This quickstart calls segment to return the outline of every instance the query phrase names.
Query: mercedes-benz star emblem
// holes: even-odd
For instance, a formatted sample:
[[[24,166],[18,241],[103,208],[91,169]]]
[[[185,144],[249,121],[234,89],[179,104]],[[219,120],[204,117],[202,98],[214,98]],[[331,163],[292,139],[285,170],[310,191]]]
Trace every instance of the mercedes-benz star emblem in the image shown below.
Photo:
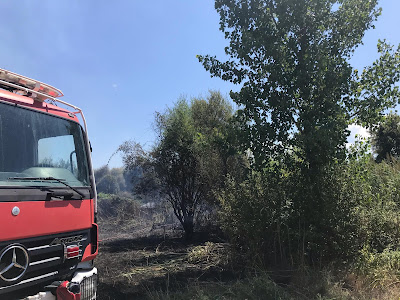
[[[0,259],[0,278],[7,282],[11,282],[16,281],[22,277],[25,273],[28,267],[29,263],[29,256],[27,251],[22,245],[14,244],[9,246],[1,252]]]

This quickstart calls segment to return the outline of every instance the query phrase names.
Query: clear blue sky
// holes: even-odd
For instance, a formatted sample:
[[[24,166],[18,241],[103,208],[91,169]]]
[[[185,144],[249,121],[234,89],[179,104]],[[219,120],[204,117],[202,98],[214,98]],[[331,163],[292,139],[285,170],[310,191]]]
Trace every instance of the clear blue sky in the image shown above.
[[[182,95],[189,97],[207,93],[208,89],[217,89],[227,96],[231,89],[238,88],[217,78],[211,78],[197,61],[196,54],[214,54],[223,59],[223,50],[227,43],[219,29],[219,19],[212,0],[95,1],[68,0],[24,1],[2,0],[0,4],[2,15],[0,22],[0,35],[2,43],[0,50],[0,67],[40,80],[61,89],[65,93],[63,99],[82,108],[86,116],[93,149],[94,166],[99,167],[107,163],[110,156],[123,141],[133,139],[150,148],[155,138],[152,127],[155,111],[161,111],[170,106]],[[394,45],[400,43],[400,0],[381,0],[380,5],[384,12],[376,24],[376,29],[366,34],[364,46],[359,48],[352,62],[359,69],[371,63],[376,56],[376,43],[379,38],[385,38]],[[111,166],[121,166],[121,159],[117,156],[111,160]]]

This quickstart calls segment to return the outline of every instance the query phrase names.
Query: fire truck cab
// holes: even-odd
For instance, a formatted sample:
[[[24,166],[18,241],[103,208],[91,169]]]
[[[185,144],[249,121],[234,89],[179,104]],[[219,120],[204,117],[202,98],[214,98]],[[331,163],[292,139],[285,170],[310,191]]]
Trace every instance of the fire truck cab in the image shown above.
[[[63,95],[61,91],[43,83],[0,68],[0,299],[54,299],[61,300],[74,299],[83,300],[96,299],[97,285],[97,270],[94,266],[93,262],[98,253],[98,228],[96,223],[97,199],[95,182],[91,160],[91,149],[88,137],[86,122],[82,111],[77,107],[58,99]]]

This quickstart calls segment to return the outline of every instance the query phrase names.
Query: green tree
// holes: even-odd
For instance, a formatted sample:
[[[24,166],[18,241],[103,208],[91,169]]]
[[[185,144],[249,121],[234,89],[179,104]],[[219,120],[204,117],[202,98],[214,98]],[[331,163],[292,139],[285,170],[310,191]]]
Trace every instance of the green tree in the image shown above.
[[[400,54],[384,41],[379,41],[378,50],[381,55],[372,66],[365,68],[361,74],[350,65],[349,61],[357,47],[361,44],[365,31],[371,28],[380,13],[375,0],[216,0],[215,6],[220,16],[220,27],[230,44],[224,49],[230,60],[222,62],[212,55],[198,56],[199,60],[212,75],[243,86],[239,92],[232,92],[231,97],[240,107],[239,114],[245,134],[242,135],[245,146],[252,150],[257,164],[262,165],[268,164],[271,157],[281,159],[282,154],[294,153],[307,165],[307,169],[316,170],[337,158],[344,158],[346,138],[348,134],[347,125],[353,121],[369,126],[377,121],[387,107],[395,105],[399,99],[399,92],[395,82],[399,81]]]
[[[346,158],[346,141],[348,134],[347,126],[354,122],[370,128],[381,119],[386,109],[397,104],[400,98],[398,86],[400,71],[400,52],[385,41],[378,41],[379,58],[371,65],[360,72],[351,66],[350,60],[361,43],[366,31],[372,28],[380,13],[376,0],[216,0],[215,7],[220,16],[220,29],[229,43],[225,50],[229,60],[221,61],[214,56],[199,54],[198,59],[211,75],[242,86],[239,92],[231,92],[231,97],[239,105],[238,118],[241,130],[240,141],[244,149],[250,149],[254,159],[253,167],[265,178],[276,180],[275,186],[285,186],[285,196],[274,193],[270,196],[264,191],[256,190],[248,200],[250,208],[253,200],[262,203],[274,203],[266,209],[277,209],[270,214],[276,217],[276,228],[287,227],[288,248],[302,256],[307,252],[310,259],[323,256],[335,242],[335,233],[341,221],[348,218],[348,211],[335,211],[343,199],[339,193],[334,191],[336,166]],[[264,181],[257,182],[258,187],[270,188]],[[225,203],[229,203],[229,197],[225,197]],[[272,232],[280,232],[273,227]],[[239,215],[243,210],[237,209]],[[250,177],[251,185],[254,180]]]
[[[390,114],[384,118],[383,122],[378,125],[372,132],[372,140],[374,148],[375,153],[377,154],[376,161],[380,162],[388,157],[400,157],[400,116],[390,112]]]
[[[215,203],[214,190],[221,187],[224,181],[224,177],[235,164],[233,157],[235,153],[233,145],[236,140],[230,136],[234,133],[231,122],[233,111],[231,106],[222,96],[219,92],[210,92],[207,98],[193,98],[190,103],[184,99],[180,99],[173,107],[168,109],[163,113],[156,113],[156,128],[159,139],[153,149],[149,152],[144,151],[140,145],[135,143],[125,143],[119,148],[124,154],[124,163],[127,168],[141,167],[143,171],[142,182],[137,185],[144,188],[148,182],[156,183],[160,193],[171,205],[176,216],[182,225],[188,240],[192,237],[196,217],[200,212],[201,205],[205,203]]]
[[[127,191],[126,176],[123,168],[113,168],[111,169],[106,165],[95,170],[96,186],[99,193],[116,194],[123,191]]]

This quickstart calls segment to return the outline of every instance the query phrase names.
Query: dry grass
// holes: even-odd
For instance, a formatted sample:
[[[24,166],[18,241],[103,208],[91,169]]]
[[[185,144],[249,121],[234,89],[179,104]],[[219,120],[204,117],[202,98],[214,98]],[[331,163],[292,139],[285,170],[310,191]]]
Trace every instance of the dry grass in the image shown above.
[[[149,291],[147,295],[147,299],[158,300],[184,300],[188,299],[209,300],[213,299],[217,300],[227,300],[231,299],[238,300],[249,299],[260,300],[285,300],[294,299],[275,283],[266,275],[259,275],[259,276],[226,282],[209,281],[207,282],[195,282],[192,284],[184,287],[180,290],[171,292],[165,291]]]
[[[229,268],[230,259],[228,245],[212,237],[197,235],[192,242],[188,243],[184,240],[182,232],[170,229],[165,233],[163,229],[155,229],[151,222],[144,221],[138,226],[131,220],[132,229],[126,225],[122,228],[118,228],[112,219],[108,219],[100,225],[102,229],[99,256],[96,263],[101,275],[99,289],[100,299],[142,299],[151,291],[158,290],[178,289],[194,281],[209,280],[220,280],[234,277],[233,273]]]

